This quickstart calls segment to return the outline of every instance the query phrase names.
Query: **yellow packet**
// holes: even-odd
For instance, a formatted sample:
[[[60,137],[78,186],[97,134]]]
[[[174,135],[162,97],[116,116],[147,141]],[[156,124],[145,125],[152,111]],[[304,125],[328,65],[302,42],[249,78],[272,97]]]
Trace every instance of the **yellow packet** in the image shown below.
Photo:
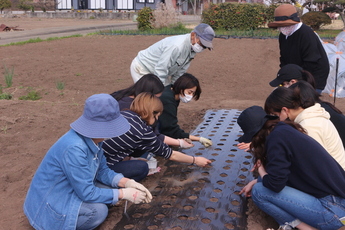
[[[345,224],[345,217],[343,217],[339,219],[344,226]]]

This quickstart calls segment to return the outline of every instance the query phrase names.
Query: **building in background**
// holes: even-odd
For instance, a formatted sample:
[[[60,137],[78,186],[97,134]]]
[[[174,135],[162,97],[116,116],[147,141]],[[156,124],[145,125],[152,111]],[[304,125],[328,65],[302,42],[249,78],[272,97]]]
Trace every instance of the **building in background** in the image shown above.
[[[98,10],[102,11],[103,10],[126,11],[139,10],[144,7],[149,7],[153,9],[155,9],[156,4],[162,1],[158,0],[59,0],[57,6],[57,10]]]

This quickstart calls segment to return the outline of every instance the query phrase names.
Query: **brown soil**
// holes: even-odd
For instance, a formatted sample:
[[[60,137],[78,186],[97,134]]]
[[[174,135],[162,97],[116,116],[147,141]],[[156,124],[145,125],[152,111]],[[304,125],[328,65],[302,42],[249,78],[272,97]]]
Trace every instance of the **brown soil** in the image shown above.
[[[0,165],[1,178],[0,211],[0,229],[31,229],[22,209],[23,202],[32,177],[39,164],[49,147],[62,135],[69,129],[69,124],[81,115],[85,99],[95,93],[109,93],[127,87],[133,83],[129,73],[129,65],[139,50],[144,49],[165,36],[86,36],[18,46],[0,47],[0,73],[4,73],[4,65],[14,68],[13,86],[2,91],[13,94],[13,100],[0,100],[0,142],[2,159]],[[279,62],[278,41],[274,39],[214,39],[214,52],[206,51],[197,55],[188,71],[200,79],[203,92],[199,101],[179,106],[179,124],[187,131],[194,129],[201,121],[205,111],[209,109],[244,109],[253,105],[263,105],[265,99],[272,89],[267,83],[276,76]],[[275,222],[251,206],[248,229],[254,229],[258,230],[276,226]],[[123,208],[121,201],[116,207],[111,207],[109,217],[98,229],[112,229],[122,216]],[[61,20],[46,19],[31,19],[30,29],[41,27],[33,24],[48,21],[50,26],[60,26]],[[39,92],[42,98],[36,101],[17,99],[33,90]],[[143,182],[147,187],[152,187],[160,174],[156,174]],[[345,111],[345,99],[337,99],[336,104],[341,110]],[[65,82],[64,90],[58,90],[56,86],[57,82]],[[80,23],[80,20],[63,20],[70,26],[74,23]],[[22,21],[17,21],[8,26],[21,26]],[[333,98],[324,95],[325,99],[333,102]],[[0,83],[5,86],[4,77]]]

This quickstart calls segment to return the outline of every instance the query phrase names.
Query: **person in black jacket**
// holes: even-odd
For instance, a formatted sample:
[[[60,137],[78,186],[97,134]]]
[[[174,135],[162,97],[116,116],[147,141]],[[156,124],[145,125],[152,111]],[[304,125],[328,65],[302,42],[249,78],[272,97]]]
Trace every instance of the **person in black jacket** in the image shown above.
[[[166,86],[160,98],[163,104],[164,108],[163,112],[159,118],[159,124],[158,124],[160,132],[161,133],[170,137],[175,138],[187,138],[193,141],[198,141],[206,147],[212,146],[212,142],[210,139],[203,137],[191,135],[180,128],[177,117],[178,107],[181,100],[184,104],[190,102],[192,99],[197,100],[199,99],[201,93],[201,89],[199,81],[196,77],[189,73],[185,73],[179,78],[178,78],[174,84]]]
[[[273,217],[278,223],[281,229],[290,229],[294,228],[311,230],[315,229],[328,230],[340,229],[343,225],[341,220],[345,215],[345,172],[342,168],[317,141],[305,134],[304,129],[298,124],[291,121],[280,121],[277,116],[266,115],[262,107],[253,106],[244,110],[237,120],[244,133],[242,137],[243,141],[251,142],[250,150],[254,157],[254,169],[258,171],[259,177],[246,185],[239,193],[252,198],[255,204],[262,210]]]
[[[273,28],[277,28],[280,32],[279,38],[280,58],[280,67],[289,64],[295,64],[301,66],[303,69],[309,71],[314,76],[316,84],[316,88],[319,93],[325,88],[330,68],[328,58],[320,39],[316,33],[308,26],[300,22],[300,18],[298,17],[296,9],[293,5],[287,4],[282,4],[275,9],[274,16],[274,22],[268,24],[268,27]]]

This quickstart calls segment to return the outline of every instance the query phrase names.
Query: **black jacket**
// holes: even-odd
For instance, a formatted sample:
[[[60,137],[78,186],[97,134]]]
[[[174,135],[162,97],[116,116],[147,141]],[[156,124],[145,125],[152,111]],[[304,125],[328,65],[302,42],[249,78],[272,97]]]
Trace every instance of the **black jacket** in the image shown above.
[[[329,63],[327,55],[319,38],[315,32],[311,28],[304,24],[302,26],[290,36],[289,35],[287,39],[281,32],[279,36],[280,58],[280,67],[281,67],[287,64],[295,64],[301,66],[303,69],[308,71],[314,76],[316,84],[316,88],[323,90],[325,87],[329,73]]]

